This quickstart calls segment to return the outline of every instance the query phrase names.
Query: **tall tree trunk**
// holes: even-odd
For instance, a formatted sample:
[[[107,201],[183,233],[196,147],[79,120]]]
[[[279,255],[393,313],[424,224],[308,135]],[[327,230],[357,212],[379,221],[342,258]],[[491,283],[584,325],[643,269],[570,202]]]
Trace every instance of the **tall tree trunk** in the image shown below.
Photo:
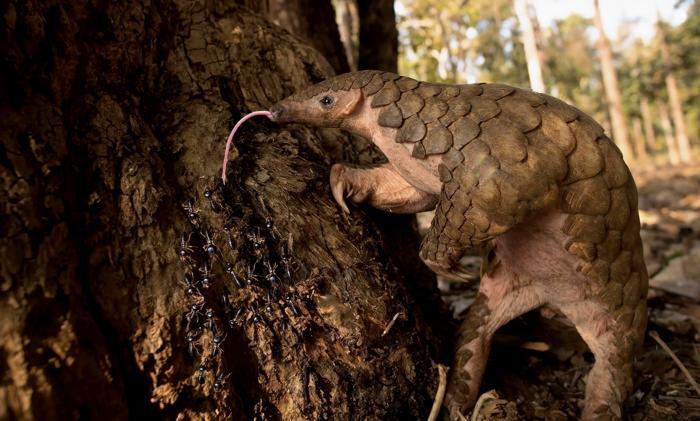
[[[633,118],[633,130],[635,150],[636,155],[640,161],[645,162],[648,158],[648,154],[646,148],[646,143],[644,135],[642,128],[642,124],[639,118]]]
[[[336,19],[338,24],[340,35],[351,70],[357,70],[358,52],[359,19],[356,0],[336,0]]]
[[[599,34],[598,46],[601,64],[603,79],[606,95],[608,102],[614,140],[620,149],[626,160],[634,160],[633,152],[628,138],[628,134],[617,76],[613,61],[613,56],[610,42],[605,33],[602,20],[599,0],[593,0],[595,12],[594,21]]]
[[[534,29],[528,8],[527,0],[514,0],[514,8],[519,21],[522,32],[522,36],[527,64],[531,89],[538,92],[546,92],[542,72],[542,68]]]
[[[532,12],[530,16],[533,28],[536,45],[541,47],[545,45],[545,35],[543,34],[542,27],[539,20],[536,7],[533,4],[531,8]],[[544,74],[547,71],[546,64],[548,61],[548,56],[547,52],[545,48],[538,48],[539,62]]]
[[[673,132],[673,128],[669,114],[667,108],[664,106],[659,106],[659,113],[668,151],[669,158],[669,162],[673,165],[678,165],[680,161],[679,153],[677,144],[676,139]]]
[[[344,51],[335,17],[335,10],[330,0],[269,0],[269,14],[270,19],[318,50],[328,61],[337,74],[350,71],[348,59]]]
[[[657,143],[650,106],[647,98],[642,98],[640,106],[641,110],[642,117],[644,125],[644,130],[647,144],[649,148],[652,152],[658,148]]]
[[[659,20],[657,25],[661,51],[665,69],[665,81],[668,93],[669,99],[677,141],[679,156],[681,162],[691,162],[691,153],[688,135],[681,101],[676,81],[672,71],[672,66],[670,54],[663,26]]]
[[[226,187],[219,180],[222,144],[233,122],[246,112],[263,108],[302,87],[333,74],[330,65],[317,51],[265,20],[263,1],[211,1],[165,0],[154,3],[131,1],[90,3],[29,0],[5,5],[0,62],[0,142],[0,286],[3,381],[0,385],[0,419],[401,419],[423,418],[429,411],[437,375],[431,368],[438,345],[425,320],[438,309],[436,289],[417,259],[417,242],[408,220],[356,209],[347,217],[333,203],[326,181],[329,164],[341,158],[364,163],[378,158],[364,142],[361,147],[340,132],[251,122],[238,138]],[[383,332],[396,313],[397,321],[388,333]]]
[[[394,0],[357,0],[357,4],[360,23],[359,34],[359,50],[358,69],[372,69],[396,72],[398,63],[398,34],[395,21]]]

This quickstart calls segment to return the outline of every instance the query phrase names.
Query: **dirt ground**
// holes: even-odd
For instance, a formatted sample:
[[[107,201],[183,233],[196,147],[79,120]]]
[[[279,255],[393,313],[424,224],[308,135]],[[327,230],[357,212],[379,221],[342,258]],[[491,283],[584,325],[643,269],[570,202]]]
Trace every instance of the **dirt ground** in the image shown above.
[[[668,353],[648,333],[656,331],[697,381],[700,375],[700,165],[684,167],[664,168],[635,174],[639,190],[640,212],[645,253],[650,279],[648,331],[643,350],[635,364],[635,387],[627,407],[627,420],[700,420],[700,397]],[[478,420],[502,420],[533,419],[556,420],[577,419],[583,404],[586,374],[592,365],[593,358],[571,324],[553,310],[544,308],[526,315],[502,328],[495,337],[490,359],[481,391],[495,390],[494,398],[484,399]],[[477,283],[467,285],[441,284],[443,297],[457,316],[463,316],[475,293]]]

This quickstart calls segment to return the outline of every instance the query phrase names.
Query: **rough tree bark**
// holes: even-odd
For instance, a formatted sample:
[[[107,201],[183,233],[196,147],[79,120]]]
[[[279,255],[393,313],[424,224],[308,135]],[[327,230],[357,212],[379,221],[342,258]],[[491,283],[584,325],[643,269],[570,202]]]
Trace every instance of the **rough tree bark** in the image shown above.
[[[606,34],[603,26],[600,7],[599,0],[593,0],[595,12],[594,17],[594,22],[599,35],[598,43],[604,86],[608,102],[610,117],[612,128],[613,140],[617,144],[625,159],[630,160],[634,160],[633,150],[630,143],[628,133],[615,66],[614,66],[611,46]]]
[[[335,10],[330,0],[270,0],[268,15],[273,21],[318,50],[328,61],[337,73],[344,73],[350,71],[348,59],[343,52],[344,47],[341,40],[335,18]]]
[[[357,0],[357,5],[359,17],[359,47],[358,70],[371,69],[386,71],[397,72],[398,38],[395,21],[394,0]]]
[[[69,2],[29,0],[2,5],[3,28],[0,43],[0,228],[0,321],[2,376],[0,387],[0,419],[282,419],[416,419],[428,414],[437,376],[431,365],[440,345],[424,320],[435,317],[437,294],[424,268],[416,265],[417,242],[408,221],[356,210],[347,218],[334,206],[326,183],[329,164],[339,159],[362,162],[377,158],[372,149],[337,132],[252,123],[239,136],[226,188],[218,182],[222,143],[233,121],[249,110],[260,109],[304,86],[330,75],[333,69],[316,51],[265,20],[265,1],[240,1],[249,8],[223,1]],[[202,296],[187,297],[183,280],[188,276]],[[206,289],[201,268],[211,261],[211,286]],[[196,358],[187,355],[187,332],[192,334]],[[228,270],[253,284],[239,288]],[[194,372],[210,356],[203,372],[201,386]],[[284,256],[291,256],[291,277],[286,275]],[[397,321],[387,334],[382,333],[396,313]],[[203,196],[205,189],[213,192],[211,205]],[[207,235],[215,247],[209,258]],[[216,375],[223,390],[215,392]],[[399,250],[393,258],[385,250]]]

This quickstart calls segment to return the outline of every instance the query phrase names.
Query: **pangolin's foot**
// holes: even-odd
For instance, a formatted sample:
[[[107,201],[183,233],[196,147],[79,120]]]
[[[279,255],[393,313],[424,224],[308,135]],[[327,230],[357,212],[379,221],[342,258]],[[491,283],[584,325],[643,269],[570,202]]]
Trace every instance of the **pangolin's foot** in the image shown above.
[[[457,282],[466,282],[474,280],[474,273],[466,271],[460,266],[459,262],[453,263],[450,261],[435,261],[421,254],[420,256],[423,262],[437,275],[447,280]]]
[[[464,270],[460,264],[460,260],[464,254],[464,248],[456,242],[452,241],[447,237],[443,235],[435,233],[434,222],[433,225],[422,242],[419,254],[421,259],[433,272],[447,280],[465,282],[473,279],[474,274]]]
[[[390,212],[399,213],[414,213],[432,210],[436,205],[438,197],[418,189],[409,184],[396,170],[391,164],[387,163],[375,167],[363,169],[353,168],[340,164],[333,165],[330,174],[330,184],[332,193],[336,201],[345,212],[350,212],[344,200],[347,199],[356,204],[367,203],[376,208]]]

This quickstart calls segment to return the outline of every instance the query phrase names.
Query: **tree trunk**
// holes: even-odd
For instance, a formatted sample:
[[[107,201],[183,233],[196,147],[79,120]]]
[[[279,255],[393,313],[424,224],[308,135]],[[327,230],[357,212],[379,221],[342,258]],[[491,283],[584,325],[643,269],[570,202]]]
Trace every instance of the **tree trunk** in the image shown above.
[[[633,118],[633,128],[635,151],[636,155],[640,161],[645,162],[648,158],[648,154],[646,148],[646,143],[644,135],[642,128],[642,124],[639,118]]]
[[[667,109],[664,105],[659,107],[659,112],[667,146],[669,157],[669,162],[673,165],[677,165],[680,163],[680,159],[676,139],[674,135],[671,120]]]
[[[598,46],[601,64],[604,85],[610,113],[613,137],[625,159],[630,160],[634,159],[633,152],[628,137],[628,135],[617,76],[613,61],[612,49],[604,30],[599,3],[599,0],[593,0],[595,12],[594,19],[599,35]]]
[[[437,291],[417,257],[417,240],[409,220],[357,209],[345,217],[331,199],[326,179],[329,165],[340,158],[364,163],[377,158],[371,147],[333,130],[273,126],[262,121],[250,123],[237,139],[226,187],[218,179],[224,139],[233,122],[246,112],[263,108],[303,86],[333,74],[330,66],[318,52],[265,20],[264,2],[193,2],[189,1],[72,3],[32,0],[7,4],[1,49],[0,134],[1,214],[0,267],[3,382],[0,386],[0,419],[388,419],[422,419],[430,410],[437,374],[431,367],[440,345],[425,321],[438,316]],[[395,325],[384,332],[396,314]]]
[[[357,2],[354,0],[336,0],[336,17],[340,34],[340,38],[344,48],[351,70],[357,70],[358,52],[359,19],[357,7]]]
[[[532,9],[532,13],[530,16],[533,28],[534,35],[535,41],[537,46],[543,47],[546,41],[546,37],[542,30],[542,27],[539,20],[536,7],[533,4]],[[544,74],[547,70],[548,56],[546,48],[538,48],[538,52],[539,62]]]
[[[644,129],[647,145],[652,152],[658,148],[657,144],[651,112],[650,106],[648,101],[646,98],[642,98],[641,103],[641,111],[644,127]]]
[[[330,0],[270,0],[268,14],[273,21],[318,50],[328,61],[337,73],[344,73],[350,71],[348,59],[344,51],[335,17],[335,10]]]
[[[687,130],[680,97],[677,86],[676,80],[671,69],[672,67],[669,49],[667,44],[665,32],[661,23],[659,21],[657,25],[660,43],[660,47],[665,69],[665,81],[668,93],[669,99],[677,141],[680,162],[690,162],[692,158]]]
[[[533,25],[528,9],[527,0],[514,0],[514,8],[519,21],[522,32],[522,36],[527,64],[531,89],[538,92],[546,92],[542,72],[542,68],[540,59],[540,55],[538,51],[537,42]]]
[[[398,35],[395,22],[394,0],[357,0],[357,4],[360,24],[359,33],[359,50],[358,69],[372,69],[396,72],[398,63]]]

